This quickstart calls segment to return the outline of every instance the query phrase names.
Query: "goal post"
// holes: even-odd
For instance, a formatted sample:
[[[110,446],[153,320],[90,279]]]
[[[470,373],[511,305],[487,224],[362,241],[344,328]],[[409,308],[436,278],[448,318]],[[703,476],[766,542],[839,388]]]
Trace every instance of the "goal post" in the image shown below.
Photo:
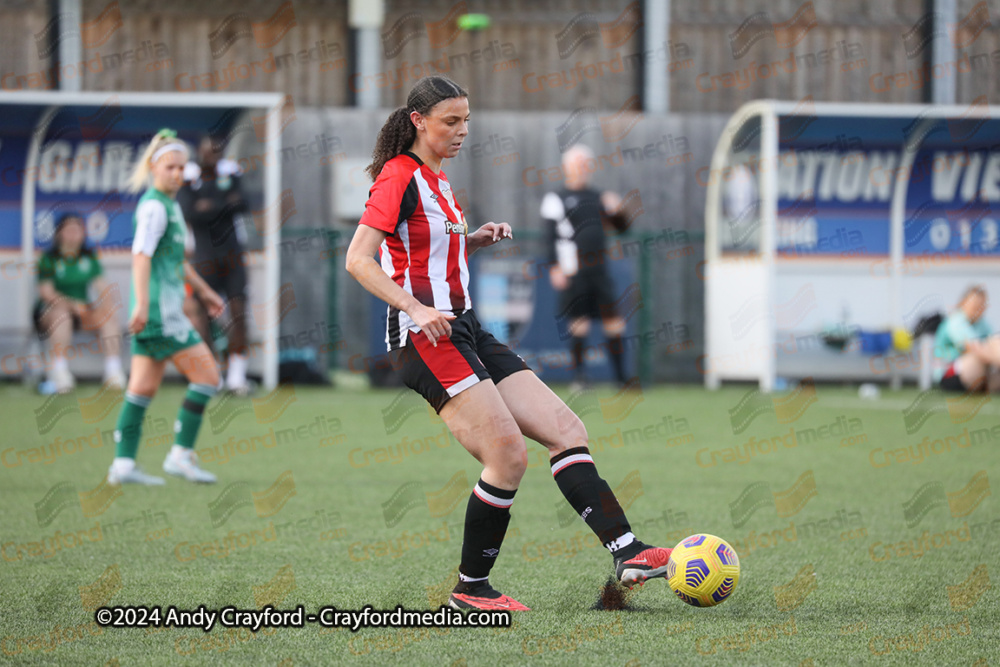
[[[75,211],[83,214],[91,242],[99,249],[109,282],[117,286],[121,301],[127,307],[129,290],[132,228],[131,221],[137,197],[124,193],[124,186],[142,147],[162,126],[177,129],[178,136],[194,148],[201,136],[210,133],[232,139],[229,149],[259,150],[263,174],[259,190],[248,194],[252,207],[258,210],[260,246],[248,253],[253,318],[248,318],[248,338],[255,348],[250,367],[259,370],[268,389],[277,385],[280,312],[281,142],[282,114],[286,96],[276,93],[115,93],[51,92],[0,92],[0,107],[5,119],[0,132],[0,271],[5,289],[0,290],[0,308],[6,314],[0,368],[3,375],[20,375],[44,365],[44,360],[24,358],[22,342],[30,337],[37,253],[49,243],[53,222],[61,212]]]
[[[715,389],[724,380],[755,380],[765,392],[773,389],[778,378],[853,379],[899,382],[919,375],[921,363],[917,350],[904,354],[858,349],[859,334],[912,328],[919,316],[951,309],[969,283],[983,284],[994,293],[1000,292],[1000,112],[989,107],[982,98],[968,106],[818,103],[808,98],[795,102],[760,100],[743,105],[728,121],[717,144],[709,167],[698,176],[706,188],[706,256],[704,265],[706,329],[705,354],[698,362],[707,386]],[[837,339],[850,341],[843,350],[833,349]]]

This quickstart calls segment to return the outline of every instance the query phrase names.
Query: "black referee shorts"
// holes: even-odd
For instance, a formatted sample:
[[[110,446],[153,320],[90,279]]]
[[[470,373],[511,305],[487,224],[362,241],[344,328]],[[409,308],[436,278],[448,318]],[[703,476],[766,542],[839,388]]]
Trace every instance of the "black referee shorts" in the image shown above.
[[[191,265],[213,290],[229,299],[247,296],[247,275],[244,263],[244,252],[235,249],[215,256],[196,258]]]
[[[490,379],[497,384],[510,375],[529,368],[522,358],[482,328],[473,311],[468,309],[451,321],[452,332],[450,338],[439,338],[437,346],[433,346],[422,332],[409,330],[406,345],[389,353],[390,360],[405,385],[419,393],[439,412],[452,397],[483,380]]]
[[[584,270],[569,278],[569,286],[560,293],[560,302],[559,319],[577,319],[581,318],[600,319],[614,318],[617,314],[617,306],[610,276],[604,270]]]

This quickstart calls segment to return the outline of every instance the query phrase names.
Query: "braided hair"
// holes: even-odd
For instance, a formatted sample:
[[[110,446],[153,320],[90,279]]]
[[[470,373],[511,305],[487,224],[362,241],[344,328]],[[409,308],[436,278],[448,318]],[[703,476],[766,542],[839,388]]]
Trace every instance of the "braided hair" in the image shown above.
[[[447,77],[435,75],[419,79],[408,95],[406,106],[400,107],[392,112],[380,131],[372,155],[372,163],[364,170],[373,181],[377,178],[386,162],[410,148],[416,139],[416,128],[409,115],[415,110],[422,115],[428,115],[435,105],[444,100],[453,98],[468,97],[467,92]]]

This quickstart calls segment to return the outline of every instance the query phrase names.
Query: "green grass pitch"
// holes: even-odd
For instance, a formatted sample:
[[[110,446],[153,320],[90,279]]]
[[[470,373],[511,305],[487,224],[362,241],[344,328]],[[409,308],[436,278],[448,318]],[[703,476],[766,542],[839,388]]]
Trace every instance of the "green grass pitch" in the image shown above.
[[[853,389],[822,386],[770,397],[755,397],[748,386],[731,386],[712,393],[697,387],[658,387],[622,397],[605,388],[572,401],[588,426],[598,470],[620,497],[639,538],[668,547],[690,533],[709,532],[728,540],[741,556],[742,577],[730,599],[713,609],[696,609],[677,600],[663,580],[654,580],[628,597],[629,611],[592,610],[612,563],[581,520],[567,511],[539,445],[529,442],[530,464],[515,501],[511,527],[490,581],[534,610],[516,615],[511,629],[326,629],[319,626],[261,631],[97,628],[93,619],[96,605],[279,607],[437,608],[455,580],[466,498],[481,469],[416,398],[392,390],[312,389],[211,404],[198,442],[204,466],[219,475],[219,484],[199,487],[171,477],[164,488],[124,487],[120,496],[100,485],[114,452],[108,436],[118,414],[114,399],[84,385],[70,401],[50,402],[13,384],[0,387],[3,431],[0,473],[0,592],[0,663],[71,665],[181,665],[185,664],[588,665],[736,664],[787,665],[904,664],[971,665],[1000,660],[1000,592],[990,583],[1000,576],[1000,511],[990,486],[1000,480],[998,405],[903,390],[864,402]],[[151,406],[139,462],[150,473],[160,473],[183,388],[168,384]]]

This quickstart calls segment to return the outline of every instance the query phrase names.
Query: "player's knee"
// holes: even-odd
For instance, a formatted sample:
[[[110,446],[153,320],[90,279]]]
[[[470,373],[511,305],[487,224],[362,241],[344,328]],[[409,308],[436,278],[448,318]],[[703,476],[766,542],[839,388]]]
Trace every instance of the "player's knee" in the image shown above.
[[[523,437],[518,430],[501,434],[492,445],[496,454],[492,457],[500,464],[508,477],[520,479],[526,471],[528,462],[526,445]]]
[[[520,481],[523,477],[527,468],[527,454],[526,450],[522,450],[511,462],[508,468],[508,473],[512,480],[513,481]]]
[[[588,439],[588,434],[585,426],[580,418],[574,414],[574,419],[566,432],[561,434],[560,442],[560,446],[563,450],[587,445]]]
[[[68,301],[64,300],[59,300],[48,305],[43,311],[43,316],[55,317],[70,314],[71,310]]]
[[[222,380],[217,368],[213,363],[211,367],[206,368],[203,376],[199,378],[198,383],[215,387],[218,387],[222,385]]]
[[[552,453],[558,453],[575,447],[586,446],[588,441],[588,434],[585,426],[580,418],[565,405],[557,417],[557,430],[545,444]]]
[[[50,330],[62,326],[69,326],[70,322],[71,312],[68,306],[61,302],[58,302],[50,306],[42,312],[40,319],[43,329]]]
[[[147,379],[139,377],[134,374],[130,376],[127,387],[127,391],[132,394],[145,397],[152,399],[159,388],[157,384]]]
[[[176,360],[178,368],[187,378],[191,382],[206,385],[216,386],[220,385],[221,379],[218,366],[213,355],[208,351],[207,346],[204,354],[195,354],[185,358]]]
[[[964,377],[977,377],[984,374],[986,369],[985,363],[973,354],[966,354],[962,355],[955,365],[959,370],[959,374]]]

